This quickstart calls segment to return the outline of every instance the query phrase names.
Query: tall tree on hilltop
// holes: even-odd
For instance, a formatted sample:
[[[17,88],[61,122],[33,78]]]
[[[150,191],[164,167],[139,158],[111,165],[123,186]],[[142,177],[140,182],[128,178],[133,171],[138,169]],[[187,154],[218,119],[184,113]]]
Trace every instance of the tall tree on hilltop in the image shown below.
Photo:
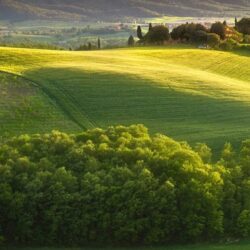
[[[98,38],[98,43],[97,41],[98,46],[98,49],[101,49],[101,42],[100,38]]]
[[[137,35],[140,40],[143,39],[142,31],[141,26],[138,26],[137,29]]]
[[[151,31],[153,27],[151,22],[150,24],[149,22],[149,31]]]
[[[238,20],[236,16],[235,18],[235,28],[237,26],[238,22]]]

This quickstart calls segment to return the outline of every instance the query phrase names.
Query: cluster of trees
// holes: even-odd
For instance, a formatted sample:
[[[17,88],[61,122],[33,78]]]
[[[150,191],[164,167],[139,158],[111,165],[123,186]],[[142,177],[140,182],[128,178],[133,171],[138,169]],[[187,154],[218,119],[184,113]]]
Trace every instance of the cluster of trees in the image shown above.
[[[101,39],[99,38],[98,37],[96,45],[91,43],[92,42],[88,42],[87,44],[80,45],[76,50],[78,51],[89,50],[96,50],[96,49],[100,50],[101,48]],[[71,48],[70,50],[72,50]]]
[[[212,25],[210,29],[208,29],[204,26],[200,24],[189,23],[181,25],[177,27],[172,31],[171,35],[173,40],[177,40],[181,41],[190,42],[198,44],[202,44],[207,45],[211,47],[219,47],[223,49],[229,49],[231,44],[233,45],[243,41],[243,35],[237,31],[234,27],[229,27],[226,22],[217,22]]]
[[[142,34],[141,28],[139,25],[137,31],[137,35],[140,40],[140,43],[147,43],[151,44],[154,43],[158,44],[162,44],[170,39],[170,33],[168,27],[162,25],[158,25],[153,27],[151,23],[149,25],[149,29],[146,35],[144,37]]]
[[[231,49],[236,46],[241,42],[246,41],[248,37],[246,35],[250,34],[250,18],[244,18],[239,22],[235,18],[235,27],[229,27],[226,21],[222,22],[217,22],[213,24],[210,28],[208,28],[201,24],[191,23],[182,24],[173,29],[171,33],[167,27],[163,25],[158,25],[154,27],[150,23],[148,31],[145,35],[142,34],[142,30],[140,26],[138,26],[137,31],[137,35],[140,44],[162,44],[170,39],[176,41],[192,43],[209,46],[214,48]],[[135,43],[133,36],[130,36],[128,43],[129,46],[133,46]]]
[[[167,27],[163,25],[158,25],[153,27],[151,23],[149,25],[149,29],[147,33],[148,34],[143,35],[142,31],[141,26],[138,26],[137,29],[137,36],[139,40],[138,43],[141,44],[163,44],[170,39],[170,33],[168,27]],[[128,44],[129,46],[133,46],[135,45],[135,41],[133,36],[131,35],[128,40]]]
[[[140,124],[127,127],[121,126],[90,130],[78,135],[70,135],[56,131],[49,134],[29,136],[25,135],[13,138],[0,144],[0,240],[3,244],[36,245],[63,245],[118,244],[161,244],[180,241],[190,242],[214,239],[225,236],[240,237],[250,237],[250,141],[244,141],[239,154],[236,154],[230,144],[226,144],[217,163],[211,163],[212,152],[205,144],[197,144],[193,149],[186,143],[179,143],[161,134],[150,136],[146,128]]]
[[[235,21],[236,25],[236,29],[241,33],[245,35],[250,35],[250,18],[243,18],[238,22],[237,18]]]

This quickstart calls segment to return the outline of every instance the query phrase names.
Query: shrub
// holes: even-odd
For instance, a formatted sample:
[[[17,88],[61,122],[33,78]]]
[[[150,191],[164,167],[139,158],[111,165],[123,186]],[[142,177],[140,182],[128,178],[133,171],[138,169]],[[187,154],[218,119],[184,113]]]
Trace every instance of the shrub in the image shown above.
[[[243,43],[250,44],[250,35],[245,35],[243,41]]]
[[[228,39],[224,41],[220,44],[220,49],[227,51],[230,51],[240,46],[238,44],[235,40],[231,39]]]
[[[227,35],[227,38],[230,38],[234,40],[239,43],[243,42],[244,41],[244,37],[243,34],[242,34],[238,32],[233,28],[229,28]]]
[[[220,39],[219,35],[218,35],[214,33],[208,33],[207,36],[207,44],[213,48],[216,48],[220,43]]]
[[[250,210],[245,210],[243,211],[242,211],[238,219],[238,228],[240,236],[244,237],[246,238],[250,236]]]
[[[128,46],[132,46],[131,47],[135,45],[135,41],[133,36],[131,35],[128,40]]]

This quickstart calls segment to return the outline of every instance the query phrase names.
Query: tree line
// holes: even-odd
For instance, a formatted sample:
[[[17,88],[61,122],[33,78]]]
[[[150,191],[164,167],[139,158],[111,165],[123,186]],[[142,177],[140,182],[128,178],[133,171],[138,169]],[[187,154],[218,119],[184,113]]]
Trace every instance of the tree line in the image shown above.
[[[182,24],[174,28],[170,34],[170,32],[167,26],[161,25],[153,26],[150,22],[149,26],[148,31],[144,36],[141,26],[138,26],[137,29],[138,44],[163,44],[171,40],[175,42],[190,43],[197,44],[214,48],[219,48],[227,50],[233,49],[235,47],[240,43],[248,43],[250,40],[250,18],[243,18],[238,22],[237,17],[235,20],[235,27],[228,26],[226,21],[213,23],[210,28],[208,28],[201,24],[197,23],[190,23]],[[128,45],[133,47],[136,43],[134,37],[131,35],[128,40]]]
[[[74,135],[54,131],[50,134],[24,135],[12,138],[0,144],[0,241],[4,246],[9,244],[46,246],[53,245],[73,246],[96,245],[121,245],[128,244],[132,245],[163,244],[181,242],[207,241],[225,238],[241,238],[250,237],[250,140],[243,141],[239,152],[235,152],[232,146],[227,143],[222,150],[220,159],[216,162],[212,162],[212,151],[206,144],[196,144],[193,148],[185,142],[177,142],[162,134],[150,135],[143,125],[133,125],[128,127],[120,126],[90,130]]]
[[[77,48],[75,49],[76,51],[91,50],[98,50],[96,49],[100,50],[102,48],[101,39],[98,37],[96,44],[94,44],[90,42],[89,42],[86,44],[81,45]],[[72,50],[72,48],[69,49]]]

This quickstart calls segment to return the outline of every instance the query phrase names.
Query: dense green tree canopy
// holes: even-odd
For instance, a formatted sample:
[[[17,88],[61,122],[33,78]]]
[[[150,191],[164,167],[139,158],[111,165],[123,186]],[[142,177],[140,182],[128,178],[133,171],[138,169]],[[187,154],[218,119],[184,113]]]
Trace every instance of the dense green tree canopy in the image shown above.
[[[214,48],[215,47],[219,45],[220,43],[220,36],[214,33],[208,33],[207,36],[207,44],[212,47]]]
[[[187,23],[176,27],[176,29],[175,27],[171,33],[171,36],[173,40],[190,41],[196,41],[197,37],[201,38],[201,31],[202,33],[202,34],[207,33],[207,28],[200,24],[191,23]],[[202,43],[204,40],[204,36],[202,36]]]
[[[236,23],[236,27],[239,32],[244,34],[246,35],[250,35],[250,18],[242,18],[241,20]]]
[[[194,150],[186,143],[179,143],[161,134],[150,136],[146,128],[140,124],[127,127],[121,126],[90,130],[77,135],[70,135],[55,131],[50,134],[15,137],[0,145],[0,237],[7,243],[15,244],[58,245],[119,244],[161,244],[178,241],[208,240],[224,233],[232,233],[239,236],[249,236],[249,226],[250,203],[249,195],[250,185],[250,170],[249,166],[250,145],[249,140],[243,143],[239,161],[236,165],[235,154],[230,146],[226,145],[218,164],[211,165],[211,151],[205,144],[197,144]],[[230,225],[229,231],[224,225]]]
[[[220,36],[220,37],[223,41],[226,37],[226,26],[227,28],[226,24],[219,22],[214,23],[211,27],[210,32],[213,33],[214,33]]]
[[[145,37],[145,41],[148,43],[163,43],[169,40],[170,39],[170,35],[168,27],[162,25],[158,25],[158,26],[151,27]]]
[[[139,43],[144,44],[162,44],[170,39],[170,35],[168,27],[167,27],[163,25],[158,25],[153,27],[152,24],[149,24],[149,29],[147,33],[143,36],[139,34],[141,34],[141,30],[138,28],[137,30],[138,38],[140,39],[139,42]],[[141,26],[137,26],[139,27]],[[139,32],[138,30],[139,29]]]

